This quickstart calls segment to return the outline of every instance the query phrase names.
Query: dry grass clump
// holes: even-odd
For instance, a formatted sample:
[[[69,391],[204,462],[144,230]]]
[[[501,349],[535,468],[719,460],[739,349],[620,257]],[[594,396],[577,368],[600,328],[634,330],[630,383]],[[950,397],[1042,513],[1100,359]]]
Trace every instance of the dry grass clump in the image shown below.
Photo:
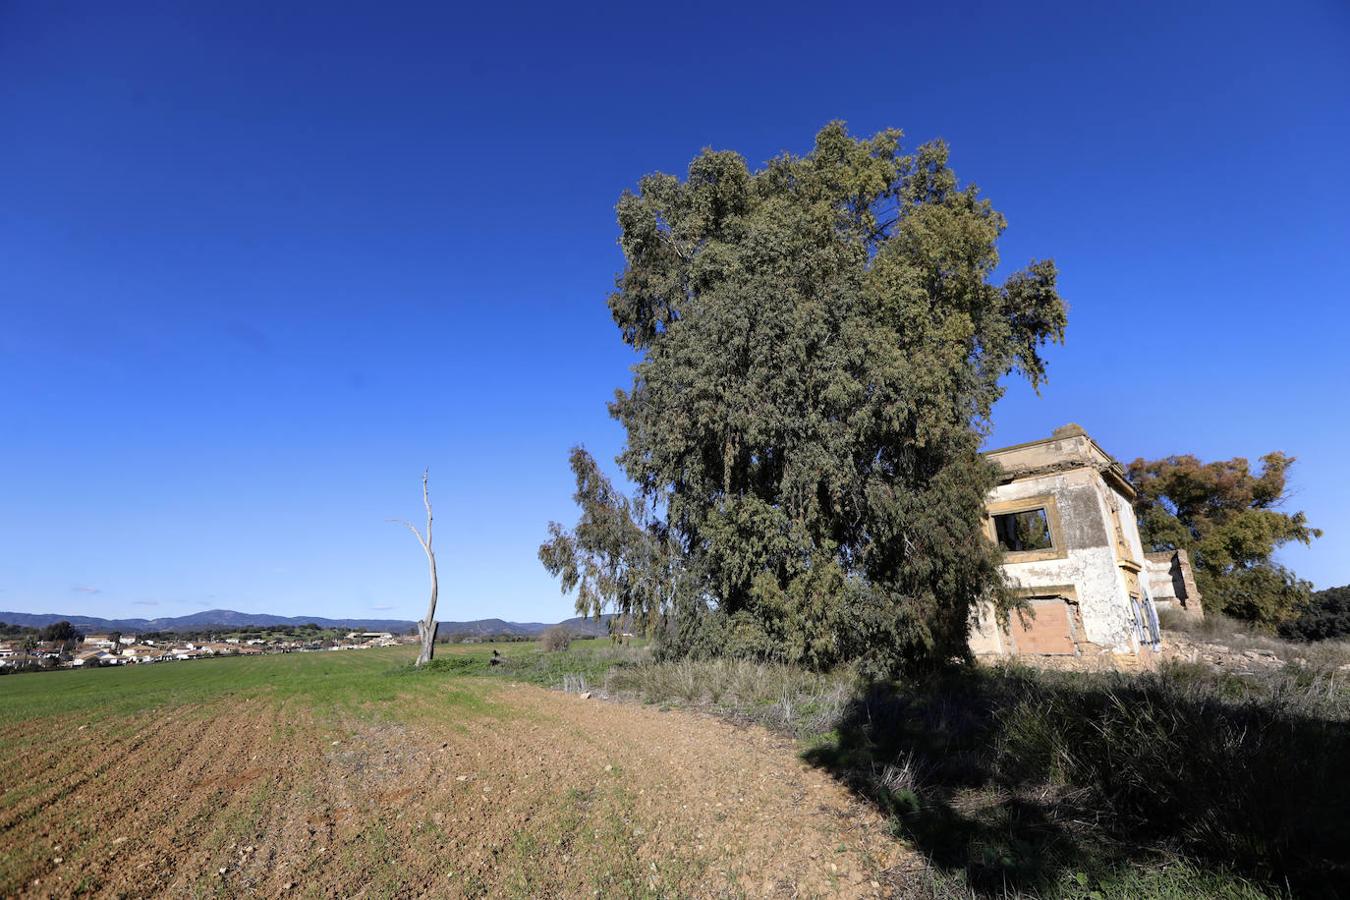
[[[570,632],[561,626],[554,626],[543,632],[540,641],[541,649],[548,652],[559,652],[568,650],[571,644],[572,636]]]
[[[636,695],[647,702],[716,708],[718,712],[800,737],[816,736],[833,728],[857,686],[857,679],[847,671],[816,673],[785,665],[726,659],[709,659],[655,663],[612,670],[608,686],[611,691]]]

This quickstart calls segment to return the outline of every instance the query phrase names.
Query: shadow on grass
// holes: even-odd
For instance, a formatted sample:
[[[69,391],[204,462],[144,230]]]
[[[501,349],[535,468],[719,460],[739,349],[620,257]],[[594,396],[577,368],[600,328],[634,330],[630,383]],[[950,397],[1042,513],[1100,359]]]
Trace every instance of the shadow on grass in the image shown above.
[[[848,703],[833,738],[806,752],[807,759],[846,783],[853,791],[895,818],[898,830],[939,867],[981,895],[1058,892],[1056,886],[1110,879],[1115,874],[1178,854],[1213,872],[1233,872],[1297,896],[1350,896],[1350,731],[1344,714],[1345,690],[1333,684],[1266,687],[1257,695],[1224,679],[1187,667],[1141,676],[1047,673],[1015,668],[952,671],[915,684],[867,686]]]

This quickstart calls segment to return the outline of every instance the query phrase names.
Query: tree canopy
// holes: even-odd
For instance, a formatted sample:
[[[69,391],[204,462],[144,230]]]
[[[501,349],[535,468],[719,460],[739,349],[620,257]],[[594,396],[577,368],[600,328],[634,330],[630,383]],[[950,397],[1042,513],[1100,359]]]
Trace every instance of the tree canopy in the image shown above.
[[[1156,550],[1187,549],[1195,569],[1197,582],[1206,608],[1270,628],[1297,616],[1309,600],[1311,585],[1272,559],[1279,546],[1295,541],[1308,544],[1322,532],[1308,525],[1304,512],[1285,513],[1279,509],[1287,501],[1286,474],[1296,459],[1277,451],[1261,457],[1261,474],[1254,474],[1247,458],[1204,463],[1192,455],[1179,455],[1151,461],[1137,459],[1129,465],[1127,475],[1138,492],[1136,507],[1142,540]]]
[[[981,532],[985,498],[995,476],[977,451],[1004,376],[1015,370],[1038,387],[1045,377],[1044,342],[1062,340],[1066,319],[1052,261],[1036,261],[997,284],[991,281],[1005,220],[973,185],[960,185],[940,141],[903,154],[895,129],[860,140],[837,121],[823,128],[806,156],[781,155],[756,172],[734,152],[705,150],[691,162],[686,177],[647,175],[616,206],[626,267],[608,304],[624,341],[640,354],[630,389],[618,392],[609,409],[628,434],[619,462],[638,495],[632,501],[615,491],[583,450],[572,453],[583,519],[572,532],[554,524],[540,559],[578,594],[578,611],[597,614],[604,607],[663,625],[663,641],[676,652],[737,652],[822,667],[852,658],[881,673],[913,661],[964,655],[971,604],[989,596],[1001,600],[997,553]]]
[[[80,632],[67,620],[62,620],[45,626],[40,633],[40,640],[47,642],[81,642],[85,636]]]
[[[1313,593],[1308,604],[1296,618],[1281,623],[1279,630],[1282,636],[1292,639],[1308,641],[1342,638],[1350,636],[1350,584]]]

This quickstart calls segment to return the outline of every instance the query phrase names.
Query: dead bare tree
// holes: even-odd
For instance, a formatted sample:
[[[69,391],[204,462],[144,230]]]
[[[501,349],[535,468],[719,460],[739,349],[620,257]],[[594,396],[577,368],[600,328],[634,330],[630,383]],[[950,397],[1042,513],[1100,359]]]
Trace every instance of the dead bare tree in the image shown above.
[[[421,640],[421,648],[416,665],[423,666],[433,658],[437,624],[435,618],[438,590],[437,568],[432,543],[433,518],[428,486],[429,470],[424,470],[422,482],[422,490],[427,522],[425,538],[412,523],[405,520],[391,520],[400,522],[408,528],[418,540],[428,559],[430,580],[430,601],[425,618],[417,623],[418,633]]]

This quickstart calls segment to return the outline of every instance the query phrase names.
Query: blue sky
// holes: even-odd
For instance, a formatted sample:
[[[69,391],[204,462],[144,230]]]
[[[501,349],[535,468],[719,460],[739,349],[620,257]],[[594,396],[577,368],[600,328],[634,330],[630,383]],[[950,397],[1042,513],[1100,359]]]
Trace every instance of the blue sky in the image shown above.
[[[1076,420],[1120,459],[1191,451],[1207,459],[1292,452],[1294,501],[1327,536],[1282,558],[1321,587],[1350,582],[1350,485],[1345,464],[1350,346],[1350,8],[1339,2],[1098,4],[650,5],[360,4],[11,2],[0,4],[0,609],[155,617],[220,607],[291,614],[415,617],[426,600],[421,549],[387,518],[419,516],[418,473],[430,465],[442,578],[441,619],[558,620],[571,609],[534,557],[548,519],[573,520],[566,449],[578,440],[609,460],[623,439],[603,407],[634,361],[610,321],[604,299],[621,264],[612,209],[620,191],[654,169],[681,173],[701,146],[735,149],[757,164],[783,150],[804,152],[823,123],[842,117],[857,134],[897,125],[913,143],[946,137],[959,176],[979,184],[1010,221],[1001,249],[1008,270],[1040,255],[1056,258],[1071,308],[1067,344],[1051,351],[1050,383],[1039,398],[1015,384],[996,410],[994,444],[1033,439]]]

